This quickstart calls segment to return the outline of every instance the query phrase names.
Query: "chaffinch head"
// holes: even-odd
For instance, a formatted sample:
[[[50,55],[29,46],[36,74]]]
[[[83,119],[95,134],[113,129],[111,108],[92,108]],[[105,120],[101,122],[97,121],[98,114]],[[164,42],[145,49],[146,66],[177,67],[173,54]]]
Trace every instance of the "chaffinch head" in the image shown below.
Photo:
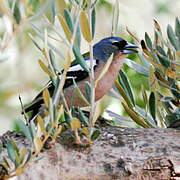
[[[97,85],[95,89],[95,101],[97,101],[103,97],[112,87],[116,79],[119,72],[123,65],[123,60],[128,54],[137,53],[136,48],[139,48],[135,45],[130,43],[119,37],[110,37],[103,39],[99,42],[93,46],[93,55],[94,59],[93,60],[94,76],[95,80],[98,78],[104,66],[113,53],[113,60],[104,76],[99,80]],[[85,102],[74,94],[74,85],[73,80],[76,82],[79,88],[86,98],[85,86],[85,82],[89,80],[89,73],[84,70],[79,64],[75,63],[76,64],[72,64],[67,73],[66,80],[63,88],[65,97],[68,105],[71,106],[76,106],[80,107],[87,106]],[[25,107],[25,112],[32,111],[32,115],[30,119],[36,117],[40,112],[44,106],[44,102],[42,97],[42,93],[41,91],[29,106]],[[50,85],[47,87],[49,91],[51,96],[53,96],[54,90],[54,86],[51,82]],[[87,65],[90,67],[90,58],[86,56],[85,60]]]

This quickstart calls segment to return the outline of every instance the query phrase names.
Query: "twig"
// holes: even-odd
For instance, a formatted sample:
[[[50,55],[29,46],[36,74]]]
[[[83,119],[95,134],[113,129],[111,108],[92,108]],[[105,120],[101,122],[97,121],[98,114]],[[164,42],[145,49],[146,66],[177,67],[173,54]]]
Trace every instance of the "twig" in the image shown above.
[[[26,121],[27,126],[29,123],[28,119],[26,115],[26,113],[24,109],[24,108],[21,97],[19,94],[19,100],[21,105],[22,113],[23,114]]]
[[[92,133],[93,123],[93,118],[95,110],[95,92],[94,75],[93,60],[93,46],[92,39],[90,43],[89,41],[90,57],[90,71],[89,75],[90,77],[91,93],[91,98],[90,100],[91,106],[89,120],[91,126],[90,129],[90,137]],[[92,28],[91,15],[92,11],[91,6],[91,0],[89,2],[88,12],[89,20],[89,24],[90,32],[92,32]]]
[[[72,38],[71,43],[69,48],[69,52],[73,51],[72,50],[75,38],[78,26],[79,18],[81,10],[81,8],[82,0],[80,0],[79,8],[78,11],[77,18],[76,20],[74,29]],[[58,89],[57,87],[57,92],[54,99],[53,103],[56,107],[57,106],[60,98],[60,96],[63,92],[62,91],[64,85],[65,84],[61,82],[63,82],[63,78],[62,78],[60,83],[59,84]],[[66,73],[65,70],[63,74],[66,75],[67,71]]]

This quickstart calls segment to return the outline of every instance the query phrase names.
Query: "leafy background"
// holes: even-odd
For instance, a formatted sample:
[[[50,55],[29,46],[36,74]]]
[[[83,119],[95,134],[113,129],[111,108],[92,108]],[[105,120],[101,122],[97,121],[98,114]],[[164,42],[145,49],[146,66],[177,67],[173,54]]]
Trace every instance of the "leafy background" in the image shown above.
[[[1,44],[0,59],[1,63],[0,70],[0,99],[1,97],[0,106],[0,134],[10,129],[14,128],[14,120],[19,117],[23,118],[20,113],[21,109],[18,95],[20,94],[24,103],[29,103],[46,83],[48,79],[47,75],[41,70],[38,63],[38,59],[42,59],[42,55],[34,45],[29,37],[28,33],[32,33],[34,38],[38,40],[35,33],[32,30],[32,26],[27,21],[22,24],[19,24],[19,30],[17,34],[13,35],[12,39],[9,40],[6,48],[2,47],[4,35],[5,33],[12,34],[13,27],[11,21],[6,17],[1,14],[3,11],[3,6],[1,3],[0,7],[0,32]],[[137,0],[133,1],[129,0],[121,0],[119,8],[119,30],[118,34],[128,40],[132,39],[126,31],[126,26],[140,39],[144,38],[144,32],[148,32],[151,37],[153,36],[153,19],[156,19],[160,24],[164,34],[166,34],[166,28],[169,23],[174,27],[174,18],[179,15],[180,9],[180,2],[173,0],[156,0],[152,1],[144,0]],[[114,5],[115,1],[111,1],[99,0],[96,11],[96,29],[94,42],[111,35],[112,20]],[[140,91],[141,83],[146,84],[147,80],[143,77],[139,75],[134,71],[125,66],[125,69],[136,93],[135,95],[138,103],[141,107],[142,102],[138,99]],[[43,6],[49,1],[39,1],[40,3],[34,3],[37,1],[31,1],[34,2],[32,11],[37,12],[43,8]],[[117,113],[123,113],[119,105],[119,101],[114,101],[109,108]],[[45,27],[45,22],[39,17],[34,17],[33,23],[41,28]],[[81,49],[82,53],[88,51],[88,46],[84,41]],[[54,41],[54,45],[61,49],[65,47],[63,45],[59,44]],[[57,30],[60,34],[62,30],[59,26]],[[63,66],[63,62],[58,65]],[[18,18],[16,22],[18,26]],[[5,4],[8,1],[4,0]],[[16,11],[17,15],[20,12]],[[23,9],[21,13],[23,16]],[[48,14],[48,8],[47,10],[47,16]],[[132,56],[131,58],[137,58]],[[30,17],[31,12],[29,12]]]

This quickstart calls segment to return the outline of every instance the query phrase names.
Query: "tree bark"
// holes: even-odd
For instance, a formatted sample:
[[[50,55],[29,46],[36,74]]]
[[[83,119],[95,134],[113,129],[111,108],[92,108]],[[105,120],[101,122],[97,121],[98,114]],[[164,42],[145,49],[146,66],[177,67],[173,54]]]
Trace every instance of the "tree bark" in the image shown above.
[[[39,179],[48,180],[119,180],[157,180],[180,179],[180,131],[173,129],[134,129],[114,127],[101,128],[101,136],[96,140],[92,146],[88,147],[79,147],[73,144],[73,139],[70,131],[61,134],[52,148],[39,154],[38,159],[30,163],[28,167],[24,169],[24,173],[18,177],[18,180],[35,180]]]

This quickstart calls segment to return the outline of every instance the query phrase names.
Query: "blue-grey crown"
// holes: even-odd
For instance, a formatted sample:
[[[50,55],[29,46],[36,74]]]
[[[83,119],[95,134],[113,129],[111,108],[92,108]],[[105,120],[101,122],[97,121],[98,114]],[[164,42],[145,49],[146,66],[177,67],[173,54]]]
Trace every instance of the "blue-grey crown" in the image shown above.
[[[116,55],[120,52],[123,52],[121,53],[126,54],[137,53],[137,51],[130,48],[137,48],[137,46],[133,44],[129,43],[123,39],[119,37],[109,37],[104,39],[103,39],[99,42],[93,46],[93,53],[95,58],[98,59],[103,60],[105,63],[108,60],[111,55],[112,54]]]

